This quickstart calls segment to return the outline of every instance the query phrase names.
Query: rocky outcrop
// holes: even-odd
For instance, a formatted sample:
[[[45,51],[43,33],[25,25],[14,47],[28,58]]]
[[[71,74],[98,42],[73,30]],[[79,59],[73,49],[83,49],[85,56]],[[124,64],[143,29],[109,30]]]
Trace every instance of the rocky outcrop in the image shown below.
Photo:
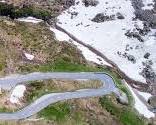
[[[116,15],[117,17],[117,19],[125,19],[125,18],[122,14],[118,12]]]
[[[131,63],[136,63],[136,60],[134,56],[132,55],[128,55],[127,57],[129,61],[133,62]]]
[[[115,15],[111,15],[109,16],[105,15],[102,13],[98,13],[92,20],[93,22],[100,23],[107,21],[115,20]]]
[[[143,63],[144,67],[141,73],[141,74],[145,79],[146,77],[146,81],[149,83],[154,83],[155,85],[156,81],[156,75],[151,66],[152,65],[152,61],[151,64],[147,63]]]
[[[150,53],[147,52],[144,56],[145,59],[148,59],[150,57]]]
[[[92,6],[96,6],[100,3],[96,0],[83,0],[83,2],[86,7]]]
[[[136,18],[140,19],[140,20],[148,22],[152,28],[156,27],[156,16],[153,12],[152,10],[138,10],[136,11],[135,12]]]
[[[62,0],[65,8],[68,8],[72,6],[73,5],[75,5],[75,0]]]
[[[138,32],[132,32],[134,31],[130,32],[132,31],[128,31],[124,34],[128,37],[131,38],[135,38],[139,40],[140,42],[144,42],[143,38],[141,36]]]
[[[155,28],[156,28],[156,13],[155,15],[156,9],[156,2],[155,4],[154,7],[154,9],[148,10],[147,9],[143,10],[142,8],[144,5],[142,1],[143,0],[131,0],[132,2],[133,8],[135,9],[135,13],[136,17],[137,18],[148,23],[150,26],[150,27]],[[153,1],[155,2],[156,1]]]

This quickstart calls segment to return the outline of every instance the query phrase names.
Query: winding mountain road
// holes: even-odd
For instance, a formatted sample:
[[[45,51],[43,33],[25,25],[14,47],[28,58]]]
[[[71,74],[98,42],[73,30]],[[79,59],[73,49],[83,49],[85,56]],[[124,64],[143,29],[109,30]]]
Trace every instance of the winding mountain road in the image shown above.
[[[112,77],[107,74],[103,73],[95,73],[91,72],[83,73],[56,73],[58,72],[50,73],[43,73],[35,72],[37,73],[32,73],[24,75],[18,75],[9,77],[1,78],[0,79],[0,86],[5,89],[9,89],[8,90],[14,87],[18,84],[23,83],[27,84],[29,80],[30,81],[38,80],[55,79],[94,79],[101,80],[103,84],[103,86],[98,89],[83,89],[72,92],[57,93],[53,93],[45,95],[41,97],[31,104],[20,110],[16,112],[10,113],[0,113],[0,120],[15,120],[24,119],[33,115],[37,113],[49,105],[63,100],[80,98],[93,97],[101,96],[112,93],[113,92],[118,95],[119,93],[118,89],[117,89],[114,81]]]

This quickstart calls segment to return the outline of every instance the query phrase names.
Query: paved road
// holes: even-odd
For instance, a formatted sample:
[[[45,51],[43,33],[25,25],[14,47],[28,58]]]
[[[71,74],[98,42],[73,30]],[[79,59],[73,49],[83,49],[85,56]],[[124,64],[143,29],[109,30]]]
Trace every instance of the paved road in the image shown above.
[[[94,97],[101,96],[112,93],[113,92],[117,94],[118,94],[118,89],[117,89],[113,80],[112,77],[104,73],[93,73],[89,72],[91,73],[34,73],[23,75],[19,75],[10,77],[0,78],[0,85],[1,87],[6,89],[10,89],[20,83],[25,83],[25,84],[29,81],[39,80],[52,79],[93,79],[97,79],[102,81],[103,85],[101,88],[97,89],[83,89],[72,92],[56,93],[48,94],[41,97],[31,104],[24,108],[19,111],[12,113],[0,113],[0,120],[12,120],[17,119],[15,120],[22,119],[23,119],[31,116],[37,113],[49,105],[56,102],[69,99],[83,98],[90,97]]]

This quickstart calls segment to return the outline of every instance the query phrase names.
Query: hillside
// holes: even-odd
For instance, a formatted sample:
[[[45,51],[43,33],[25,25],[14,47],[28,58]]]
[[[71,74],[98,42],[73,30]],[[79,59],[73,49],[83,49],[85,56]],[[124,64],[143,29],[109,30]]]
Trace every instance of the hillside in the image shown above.
[[[78,1],[80,0],[67,0],[52,1],[46,0],[30,0],[25,2],[24,0],[6,0],[5,3],[0,3],[0,67],[0,76],[3,80],[3,76],[11,76],[17,74],[24,74],[34,72],[105,72],[113,77],[119,90],[127,95],[129,103],[125,105],[121,104],[114,94],[101,97],[76,99],[67,100],[55,103],[54,105],[50,105],[37,114],[27,119],[10,121],[0,121],[0,124],[5,125],[12,125],[16,124],[23,125],[102,125],[146,125],[155,124],[155,118],[149,118],[148,120],[146,116],[135,109],[136,100],[132,93],[123,83],[123,79],[126,79],[128,83],[142,91],[154,93],[156,89],[151,89],[150,85],[154,85],[155,76],[155,72],[154,68],[155,64],[155,44],[146,45],[155,40],[154,33],[155,35],[154,25],[150,25],[146,26],[144,23],[145,19],[142,20],[138,19],[131,19],[135,17],[134,12],[136,11],[132,0],[132,6],[130,1],[121,1],[113,2],[105,0],[101,1],[87,0]],[[31,81],[26,87],[24,95],[20,100],[21,106],[17,103],[14,104],[8,101],[13,90],[2,90],[0,97],[1,102],[0,107],[1,112],[13,112],[20,109],[34,101],[42,95],[53,92],[59,92],[74,91],[78,89],[99,88],[101,84],[96,81],[84,81],[81,83],[80,81],[64,80],[50,80],[46,81]],[[37,22],[31,23],[37,18]],[[144,84],[148,81],[151,84]],[[134,35],[131,31],[135,31]],[[105,14],[102,14],[104,9]],[[153,22],[148,21],[148,24]],[[134,50],[137,46],[139,48]],[[115,28],[109,28],[113,26]],[[145,33],[144,35],[140,33]]]

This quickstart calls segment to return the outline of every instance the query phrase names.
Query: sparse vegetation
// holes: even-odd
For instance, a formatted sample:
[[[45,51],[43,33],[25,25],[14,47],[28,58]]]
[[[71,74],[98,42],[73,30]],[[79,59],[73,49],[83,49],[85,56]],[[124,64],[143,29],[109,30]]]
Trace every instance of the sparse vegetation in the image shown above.
[[[122,124],[127,125],[145,125],[145,119],[137,114],[137,112],[130,106],[117,106],[119,105],[115,104],[115,100],[113,103],[112,98],[113,97],[107,96],[107,97],[105,96],[101,98],[100,99],[99,101],[103,108],[104,108],[119,120]]]
[[[30,82],[27,86],[27,90],[25,98],[26,98],[26,102],[30,103],[31,102],[44,95],[50,93],[60,92],[73,91],[81,89],[98,88],[102,86],[102,83],[98,80],[91,80],[83,81],[71,80],[63,79],[61,80],[55,79],[51,80],[47,80],[35,81]]]

